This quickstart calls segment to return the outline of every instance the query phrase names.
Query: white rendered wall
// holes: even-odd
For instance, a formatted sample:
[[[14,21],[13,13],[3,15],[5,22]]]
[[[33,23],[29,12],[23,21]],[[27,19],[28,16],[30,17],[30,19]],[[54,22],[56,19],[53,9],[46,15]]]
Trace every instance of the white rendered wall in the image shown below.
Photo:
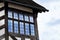
[[[0,3],[0,8],[4,7],[4,3]]]
[[[5,28],[4,28],[0,30],[0,36],[4,35],[5,33]],[[0,26],[4,25],[5,23],[5,19],[1,19],[0,22]],[[1,10],[3,11],[0,11],[0,17],[4,16],[5,14],[5,10]],[[3,5],[3,3],[0,3],[0,9]],[[5,40],[5,38],[1,39],[0,40]]]
[[[0,26],[4,25],[5,23],[5,19],[1,19],[3,20],[0,20]]]
[[[0,30],[0,36],[4,34],[5,34],[5,28],[4,28]]]
[[[5,14],[5,10],[1,10],[3,11],[0,11],[0,17],[4,16]]]
[[[17,40],[21,40],[21,38],[20,37],[16,37]]]
[[[5,10],[1,10],[3,11],[0,11],[0,17],[4,16],[5,14]],[[0,20],[0,26],[4,25],[5,23],[5,19],[1,19],[3,20]]]
[[[4,38],[0,40],[5,40],[5,38]]]

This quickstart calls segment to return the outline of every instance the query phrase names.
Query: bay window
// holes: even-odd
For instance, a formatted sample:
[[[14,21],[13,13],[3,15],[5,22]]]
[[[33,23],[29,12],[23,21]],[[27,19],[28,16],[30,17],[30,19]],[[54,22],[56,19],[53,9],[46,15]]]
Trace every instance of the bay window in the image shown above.
[[[13,11],[8,11],[8,32],[11,32],[24,35],[29,35],[34,36],[35,35],[35,31],[34,27],[35,29],[34,24],[34,19],[32,15],[27,15],[22,13],[24,12],[19,12],[21,13]]]

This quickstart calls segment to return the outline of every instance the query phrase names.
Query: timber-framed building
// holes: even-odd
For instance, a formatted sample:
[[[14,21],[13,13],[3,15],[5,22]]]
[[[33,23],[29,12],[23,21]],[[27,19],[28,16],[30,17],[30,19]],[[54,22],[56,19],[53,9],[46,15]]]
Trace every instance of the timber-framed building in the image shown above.
[[[0,40],[39,40],[38,31],[37,20],[37,16],[38,12],[42,13],[41,12],[49,11],[47,9],[40,5],[36,3],[32,0],[0,0]]]

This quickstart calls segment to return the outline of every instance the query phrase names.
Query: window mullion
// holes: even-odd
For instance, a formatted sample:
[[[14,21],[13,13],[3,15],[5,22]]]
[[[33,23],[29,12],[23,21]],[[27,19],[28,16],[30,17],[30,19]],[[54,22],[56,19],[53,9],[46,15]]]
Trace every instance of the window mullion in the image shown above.
[[[12,22],[13,26],[12,25],[13,28],[13,34],[14,32],[14,12],[12,10],[12,18],[13,24]]]
[[[19,12],[18,15],[18,31],[20,35],[20,27],[19,16]]]
[[[29,35],[31,35],[30,24],[30,19],[28,14],[29,22]]]
[[[25,22],[24,23],[24,36],[26,32],[25,31]],[[24,22],[25,20],[24,15],[23,16]]]

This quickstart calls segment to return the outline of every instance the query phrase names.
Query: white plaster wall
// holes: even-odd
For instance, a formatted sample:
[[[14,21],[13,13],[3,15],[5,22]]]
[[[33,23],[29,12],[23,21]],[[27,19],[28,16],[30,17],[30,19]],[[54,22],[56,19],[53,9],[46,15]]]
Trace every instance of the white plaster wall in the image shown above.
[[[30,38],[25,38],[25,40],[30,40]]]
[[[9,40],[14,40],[10,37],[9,35]]]
[[[1,37],[4,33],[5,35],[5,28],[4,28],[0,30],[0,35]]]
[[[3,20],[0,20],[0,26],[4,25],[5,23],[5,19],[1,19]]]
[[[1,10],[3,11],[0,11],[0,17],[4,16],[5,14],[5,10]],[[0,26],[4,25],[5,23],[5,19],[1,19],[3,20],[0,20]]]
[[[16,37],[17,40],[21,40],[21,38],[20,37]]]
[[[5,10],[1,10],[3,11],[0,11],[0,17],[4,15],[5,15]]]
[[[5,38],[4,38],[0,40],[5,40]]]
[[[0,8],[3,7],[4,7],[4,3],[0,3]]]

